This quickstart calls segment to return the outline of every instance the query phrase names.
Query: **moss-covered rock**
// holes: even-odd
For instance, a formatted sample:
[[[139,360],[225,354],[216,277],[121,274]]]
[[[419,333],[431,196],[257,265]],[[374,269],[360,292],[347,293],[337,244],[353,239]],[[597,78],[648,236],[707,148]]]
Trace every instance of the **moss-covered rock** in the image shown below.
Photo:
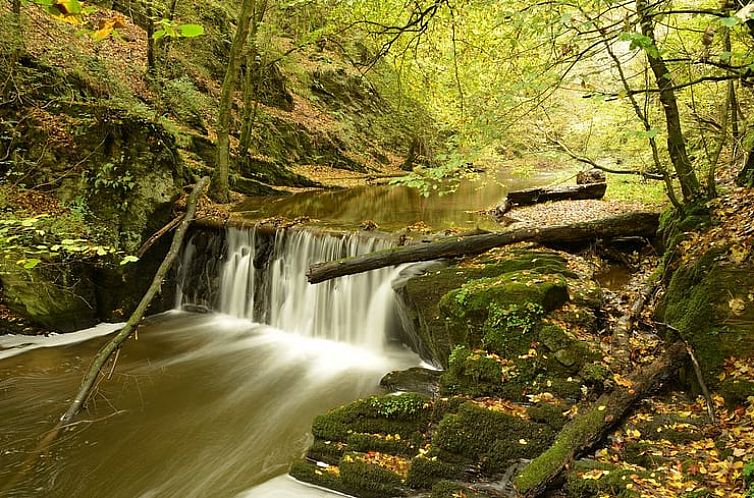
[[[94,325],[97,321],[97,314],[94,284],[90,269],[81,264],[66,265],[60,264],[50,268],[39,266],[32,270],[27,270],[15,263],[17,257],[4,260],[0,259],[0,279],[5,304],[12,310],[36,324],[40,324],[51,330],[62,332],[70,332]]]
[[[468,403],[461,406],[458,413],[446,415],[440,423],[433,437],[432,445],[439,449],[481,463],[483,471],[488,474],[495,474],[505,469],[511,460],[522,458],[532,458],[540,454],[555,439],[556,431],[547,425],[527,420],[521,417],[483,408],[473,403]]]
[[[468,498],[490,498],[491,495],[485,493],[474,489],[471,486],[457,482],[451,481],[440,481],[433,486],[432,489],[431,498],[457,498],[461,496]]]
[[[418,333],[424,356],[445,367],[448,367],[448,359],[454,347],[458,345],[477,347],[481,344],[481,328],[487,316],[487,309],[480,303],[482,315],[472,327],[479,332],[471,338],[468,333],[469,325],[462,322],[461,313],[446,294],[455,292],[455,298],[464,285],[480,279],[492,279],[514,272],[526,272],[531,278],[526,280],[536,279],[535,275],[563,275],[572,276],[565,265],[565,261],[559,254],[548,251],[517,250],[509,252],[503,259],[494,259],[484,256],[477,258],[470,266],[453,266],[440,269],[409,279],[399,293],[409,309],[415,329]],[[506,309],[506,303],[487,301],[487,305],[496,304],[498,309]],[[507,300],[508,304],[525,305],[525,301],[518,302],[514,297]],[[445,308],[440,302],[447,299]]]
[[[414,489],[430,489],[437,481],[459,478],[462,474],[464,469],[462,465],[443,462],[436,456],[432,455],[420,455],[412,459],[411,464],[406,482],[407,485]]]
[[[754,303],[751,298],[754,293],[754,281],[751,277],[754,271],[754,264],[736,265],[721,259],[721,250],[711,250],[697,261],[684,263],[673,272],[662,308],[663,320],[681,333],[682,337],[692,345],[703,371],[705,379],[709,382],[715,379],[721,370],[724,359],[729,356],[754,357]]]
[[[397,474],[378,465],[363,460],[359,454],[348,454],[342,457],[337,466],[321,466],[305,460],[301,460],[293,464],[289,472],[291,476],[301,481],[330,489],[336,491],[361,498],[380,498],[405,496],[407,491],[402,478]]]
[[[321,440],[347,442],[352,433],[399,435],[405,440],[420,438],[431,418],[431,403],[429,398],[415,393],[406,393],[401,395],[375,396],[359,400],[319,416],[314,421],[312,431],[315,437]]]

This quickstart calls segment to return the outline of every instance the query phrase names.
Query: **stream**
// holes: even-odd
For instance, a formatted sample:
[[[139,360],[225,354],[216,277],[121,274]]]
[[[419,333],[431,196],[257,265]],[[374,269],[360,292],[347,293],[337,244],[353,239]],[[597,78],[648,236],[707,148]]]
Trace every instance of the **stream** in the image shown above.
[[[364,233],[337,237],[302,230],[263,237],[252,230],[230,230],[224,234],[195,233],[185,246],[176,279],[178,283],[176,309],[150,318],[122,351],[111,379],[100,384],[87,411],[55,444],[34,471],[17,480],[29,454],[66,409],[96,351],[118,326],[106,325],[71,335],[44,338],[0,337],[0,495],[12,497],[153,498],[232,497],[324,497],[332,494],[302,485],[285,476],[291,462],[302,455],[310,441],[309,430],[314,417],[328,409],[378,391],[378,382],[385,373],[422,364],[422,359],[401,344],[399,309],[391,283],[410,267],[377,270],[311,287],[304,276],[310,263],[366,253],[389,246],[392,242]],[[550,183],[551,174],[526,179],[463,184],[456,194],[424,198],[407,188],[384,186],[300,194],[279,199],[251,200],[239,208],[255,219],[271,215],[308,216],[322,220],[324,225],[350,229],[369,218],[384,230],[394,230],[422,220],[435,229],[485,223],[475,212],[499,202],[508,187],[519,188]]]

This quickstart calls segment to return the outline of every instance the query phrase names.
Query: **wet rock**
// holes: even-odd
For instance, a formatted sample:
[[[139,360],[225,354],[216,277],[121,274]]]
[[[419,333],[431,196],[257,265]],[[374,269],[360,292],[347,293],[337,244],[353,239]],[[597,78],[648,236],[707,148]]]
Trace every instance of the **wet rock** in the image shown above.
[[[439,390],[439,380],[442,373],[439,371],[416,367],[406,370],[392,372],[383,377],[380,382],[380,386],[390,392],[413,392],[423,394],[429,396],[435,396]]]

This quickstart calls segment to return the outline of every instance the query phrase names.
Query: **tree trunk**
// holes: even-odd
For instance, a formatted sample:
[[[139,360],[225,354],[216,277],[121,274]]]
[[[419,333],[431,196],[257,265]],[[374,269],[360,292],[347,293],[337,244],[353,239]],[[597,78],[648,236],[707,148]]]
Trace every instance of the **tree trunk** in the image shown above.
[[[229,188],[230,156],[230,133],[232,104],[235,90],[242,52],[249,34],[252,11],[255,0],[243,0],[239,16],[238,25],[232,43],[227,67],[223,82],[219,107],[216,130],[217,138],[217,160],[210,187],[210,196],[217,202],[226,203],[230,201]]]
[[[189,198],[186,212],[174,236],[171,246],[167,255],[156,272],[151,285],[136,309],[130,317],[123,329],[104,346],[100,349],[83,380],[75,399],[60,420],[59,427],[69,424],[78,413],[88,398],[102,368],[108,360],[122,345],[131,335],[142,320],[153,299],[161,288],[163,281],[180,251],[184,237],[195,215],[197,202],[209,179],[205,177],[196,184]]]
[[[20,17],[21,9],[21,0],[12,0],[12,11],[13,13],[16,17]]]
[[[635,402],[641,399],[667,376],[680,366],[687,353],[685,345],[681,342],[676,342],[651,364],[629,376],[630,387],[618,387],[610,393],[604,394],[587,410],[572,421],[561,431],[553,445],[546,451],[527,465],[519,474],[514,482],[519,492],[526,498],[534,498],[543,494],[565,468],[577,458],[588,451],[607,435],[608,431],[624,417]]]
[[[659,223],[659,214],[650,212],[637,212],[594,221],[537,228],[529,227],[503,232],[464,237],[450,237],[442,240],[380,251],[362,256],[315,264],[310,267],[307,275],[310,283],[318,283],[339,277],[407,263],[480,254],[493,248],[524,241],[533,241],[545,244],[577,244],[597,239],[630,236],[654,237]]]
[[[650,67],[655,77],[656,83],[659,89],[659,97],[665,114],[667,133],[667,145],[670,158],[678,177],[685,202],[693,200],[699,196],[700,190],[700,185],[687,153],[677,102],[673,88],[674,84],[668,67],[659,52],[655,54],[646,52]],[[649,38],[656,47],[654,27],[647,0],[637,0],[636,4],[643,35]]]
[[[148,1],[146,6],[147,28],[146,26],[147,44],[147,74],[153,81],[157,79],[157,66],[156,41],[154,37],[155,13],[151,1]]]
[[[239,156],[246,156],[251,146],[251,139],[253,127],[259,101],[258,97],[259,89],[263,75],[264,66],[257,61],[259,53],[257,43],[258,32],[260,23],[262,22],[267,8],[267,1],[264,2],[257,13],[256,0],[253,7],[252,20],[249,38],[249,51],[246,57],[246,69],[244,77],[243,98],[242,125],[239,144]]]
[[[497,213],[504,214],[513,207],[530,205],[552,201],[594,199],[600,199],[604,197],[607,188],[607,184],[603,182],[553,188],[536,188],[517,191],[509,192],[504,203],[496,209]]]

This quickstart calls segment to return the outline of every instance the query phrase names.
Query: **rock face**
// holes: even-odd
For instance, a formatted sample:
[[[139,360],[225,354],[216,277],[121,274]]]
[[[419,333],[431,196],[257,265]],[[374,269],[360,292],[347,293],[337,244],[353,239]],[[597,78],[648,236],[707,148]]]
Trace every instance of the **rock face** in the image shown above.
[[[684,240],[694,231],[708,228],[713,221],[704,208],[690,211],[684,219],[665,219],[663,235],[667,245],[664,268],[667,291],[659,309],[660,319],[671,326],[669,333],[679,334],[693,347],[701,365],[707,383],[714,385],[727,357],[754,358],[754,262],[739,255],[738,241],[734,239],[717,241],[708,248],[688,254],[683,254]]]
[[[436,374],[419,369],[390,373],[381,383],[390,390],[411,389],[422,391],[356,401],[317,418],[313,428],[315,440],[306,457],[292,467],[291,474],[298,479],[359,497],[415,495],[419,491],[432,490],[432,497],[456,496],[461,491],[467,496],[488,496],[487,492],[460,483],[481,480],[505,481],[506,472],[523,459],[535,458],[547,448],[568,419],[565,414],[586,393],[598,393],[610,370],[602,363],[598,340],[589,334],[595,332],[594,308],[600,301],[591,280],[573,270],[563,255],[550,251],[510,248],[492,252],[459,266],[447,267],[410,279],[400,293],[409,305],[427,358],[446,367],[439,380],[439,395],[426,387],[425,377],[435,378]]]
[[[95,289],[91,271],[82,264],[64,268],[57,268],[53,271],[46,271],[39,267],[32,270],[25,270],[15,263],[15,259],[11,261],[0,261],[0,273],[5,303],[11,310],[36,323],[58,332],[70,332],[92,326],[98,321],[97,316]]]

